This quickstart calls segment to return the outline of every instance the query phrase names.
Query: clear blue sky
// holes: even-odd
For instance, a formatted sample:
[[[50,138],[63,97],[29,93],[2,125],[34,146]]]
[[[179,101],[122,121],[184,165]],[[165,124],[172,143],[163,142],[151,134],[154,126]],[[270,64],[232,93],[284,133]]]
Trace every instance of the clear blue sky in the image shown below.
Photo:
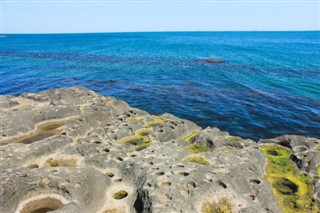
[[[319,1],[314,0],[302,2],[281,2],[264,0],[264,2],[237,2],[237,0],[225,2],[200,2],[196,1],[190,2],[175,1],[171,2],[141,2],[134,1],[110,2],[93,2],[89,0],[85,2],[81,2],[73,0],[64,1],[50,0],[42,0],[34,1],[22,0],[18,1],[12,0],[2,0],[2,33],[46,33],[101,32],[123,32],[146,31],[227,31],[232,30],[236,31],[263,30],[319,30],[320,26]]]

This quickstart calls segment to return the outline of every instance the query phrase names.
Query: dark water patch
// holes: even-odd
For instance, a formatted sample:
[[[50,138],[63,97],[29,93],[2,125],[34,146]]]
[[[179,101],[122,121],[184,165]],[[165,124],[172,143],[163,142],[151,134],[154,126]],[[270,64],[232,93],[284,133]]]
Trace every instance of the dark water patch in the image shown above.
[[[57,53],[33,52],[29,52],[4,50],[0,50],[0,57],[23,58],[45,59],[54,60],[70,61],[77,62],[85,62],[108,63],[126,63],[131,64],[154,65],[162,64],[173,65],[179,65],[179,62],[161,58],[157,57],[140,56],[136,57],[125,56],[107,55],[82,54],[70,53],[65,53],[61,52]]]

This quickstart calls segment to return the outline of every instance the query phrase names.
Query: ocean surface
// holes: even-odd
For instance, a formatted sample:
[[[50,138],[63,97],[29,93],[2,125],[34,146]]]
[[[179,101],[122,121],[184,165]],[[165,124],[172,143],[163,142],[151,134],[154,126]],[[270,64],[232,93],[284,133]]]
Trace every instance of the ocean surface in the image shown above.
[[[1,37],[1,64],[0,95],[19,95],[26,92],[37,92],[60,87],[85,86],[107,96],[113,96],[127,102],[132,106],[158,115],[167,112],[184,119],[188,119],[203,127],[214,126],[235,135],[256,140],[287,134],[296,134],[320,138],[320,31],[315,32],[188,32],[154,33],[122,33],[76,34],[18,35],[6,35]],[[210,57],[224,59],[226,63],[212,64],[195,60]]]

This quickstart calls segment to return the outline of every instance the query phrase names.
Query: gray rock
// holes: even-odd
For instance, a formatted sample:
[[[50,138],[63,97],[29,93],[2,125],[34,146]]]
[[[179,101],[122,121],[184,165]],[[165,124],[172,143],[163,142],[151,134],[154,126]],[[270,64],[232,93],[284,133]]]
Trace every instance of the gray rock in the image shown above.
[[[53,90],[47,92],[23,94],[19,97],[7,96],[0,96],[0,103],[3,121],[1,125],[0,143],[1,165],[0,211],[8,213],[13,212],[32,212],[36,210],[51,211],[59,213],[130,212],[201,212],[206,204],[218,203],[222,200],[227,200],[234,212],[280,212],[269,182],[264,179],[266,159],[258,144],[253,141],[232,136],[215,128],[202,129],[194,123],[168,114],[153,116],[144,111],[132,108],[124,102],[111,97],[105,97],[85,88],[73,87]],[[319,152],[315,151],[318,140],[295,136],[285,136],[260,143],[277,143],[293,150],[292,159],[301,171],[317,175],[316,169],[319,164]],[[314,180],[315,198],[319,198],[320,183]],[[206,151],[197,153],[201,149]]]

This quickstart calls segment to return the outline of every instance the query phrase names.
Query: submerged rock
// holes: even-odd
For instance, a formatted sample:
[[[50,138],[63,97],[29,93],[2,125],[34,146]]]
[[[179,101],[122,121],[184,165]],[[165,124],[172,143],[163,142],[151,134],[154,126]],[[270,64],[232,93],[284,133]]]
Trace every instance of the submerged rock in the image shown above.
[[[124,102],[111,97],[104,97],[90,90],[79,87],[72,87],[34,94],[29,92],[18,97],[10,96],[0,96],[1,118],[1,137],[0,143],[1,163],[0,212],[17,212],[28,213],[53,211],[58,213],[156,212],[243,212],[319,212],[320,188],[319,177],[320,153],[320,140],[296,136],[287,136],[256,142],[231,135],[216,128],[202,129],[192,122],[167,114],[153,116],[144,111],[132,108]]]
[[[199,62],[214,63],[224,63],[225,61],[226,60],[215,58],[205,58],[203,59],[198,59],[195,61]]]

